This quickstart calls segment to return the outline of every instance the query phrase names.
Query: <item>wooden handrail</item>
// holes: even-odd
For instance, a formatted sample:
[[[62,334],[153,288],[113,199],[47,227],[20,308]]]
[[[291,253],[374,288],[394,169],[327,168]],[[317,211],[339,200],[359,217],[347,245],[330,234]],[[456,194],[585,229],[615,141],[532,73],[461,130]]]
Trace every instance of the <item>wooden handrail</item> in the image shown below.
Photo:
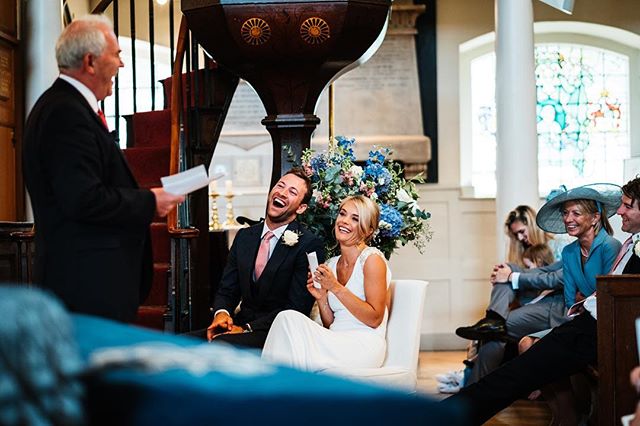
[[[114,1],[112,0],[100,0],[96,5],[91,13],[94,14],[99,14],[104,13],[104,12],[109,5]]]
[[[186,20],[183,16],[180,23],[178,38],[176,48],[176,55],[172,74],[171,97],[170,107],[171,113],[171,120],[170,159],[169,174],[172,175],[179,172],[180,131],[180,117],[182,110],[182,72],[183,60],[186,50],[186,42],[188,30]],[[169,214],[167,218],[168,230],[170,235],[181,238],[196,238],[199,234],[199,230],[195,228],[179,228],[178,224],[177,209],[173,209]]]

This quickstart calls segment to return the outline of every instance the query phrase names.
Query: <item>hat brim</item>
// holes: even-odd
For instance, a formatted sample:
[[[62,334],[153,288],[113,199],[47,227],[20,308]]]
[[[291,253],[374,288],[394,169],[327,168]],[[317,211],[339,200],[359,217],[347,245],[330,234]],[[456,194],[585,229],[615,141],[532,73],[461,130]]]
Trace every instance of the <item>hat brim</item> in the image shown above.
[[[605,209],[608,218],[613,216],[616,212],[621,203],[621,198],[622,192],[620,186],[613,184],[600,183],[581,186],[561,193],[550,200],[541,207],[536,217],[536,221],[538,226],[545,231],[557,234],[566,233],[566,229],[563,221],[561,209],[564,203],[568,201],[583,199],[591,200],[599,202]]]

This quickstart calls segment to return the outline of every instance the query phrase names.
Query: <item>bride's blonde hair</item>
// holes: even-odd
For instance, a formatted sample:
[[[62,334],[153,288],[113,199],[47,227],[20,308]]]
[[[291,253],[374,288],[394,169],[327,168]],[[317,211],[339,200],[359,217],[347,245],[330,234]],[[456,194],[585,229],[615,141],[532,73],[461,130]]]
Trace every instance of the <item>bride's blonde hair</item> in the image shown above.
[[[358,233],[357,238],[363,238],[366,244],[370,242],[375,232],[378,228],[380,212],[378,204],[369,198],[363,195],[354,195],[346,198],[340,203],[339,212],[347,202],[352,202],[358,212]]]

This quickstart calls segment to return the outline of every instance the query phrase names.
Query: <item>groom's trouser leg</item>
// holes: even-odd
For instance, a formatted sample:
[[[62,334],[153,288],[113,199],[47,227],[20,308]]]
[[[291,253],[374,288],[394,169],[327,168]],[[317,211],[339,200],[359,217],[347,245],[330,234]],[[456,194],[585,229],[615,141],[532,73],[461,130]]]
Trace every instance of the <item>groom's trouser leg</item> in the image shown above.
[[[539,388],[558,379],[575,373],[588,365],[595,365],[597,354],[597,345],[596,338],[597,332],[596,321],[586,313],[556,328],[527,351],[486,376],[478,382],[461,390],[458,394],[444,401],[444,404],[457,406],[466,404],[470,409],[474,424],[482,424],[518,399]]]

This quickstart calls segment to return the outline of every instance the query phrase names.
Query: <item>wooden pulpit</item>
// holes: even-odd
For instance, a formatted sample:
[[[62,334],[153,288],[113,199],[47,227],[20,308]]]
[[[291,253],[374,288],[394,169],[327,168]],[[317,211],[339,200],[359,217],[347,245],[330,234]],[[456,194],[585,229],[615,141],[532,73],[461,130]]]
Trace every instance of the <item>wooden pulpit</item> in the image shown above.
[[[632,369],[639,364],[635,326],[635,319],[640,316],[640,275],[611,275],[597,277],[598,355],[598,424],[603,425],[619,425],[621,416],[635,412],[638,396],[629,381],[629,374]]]

